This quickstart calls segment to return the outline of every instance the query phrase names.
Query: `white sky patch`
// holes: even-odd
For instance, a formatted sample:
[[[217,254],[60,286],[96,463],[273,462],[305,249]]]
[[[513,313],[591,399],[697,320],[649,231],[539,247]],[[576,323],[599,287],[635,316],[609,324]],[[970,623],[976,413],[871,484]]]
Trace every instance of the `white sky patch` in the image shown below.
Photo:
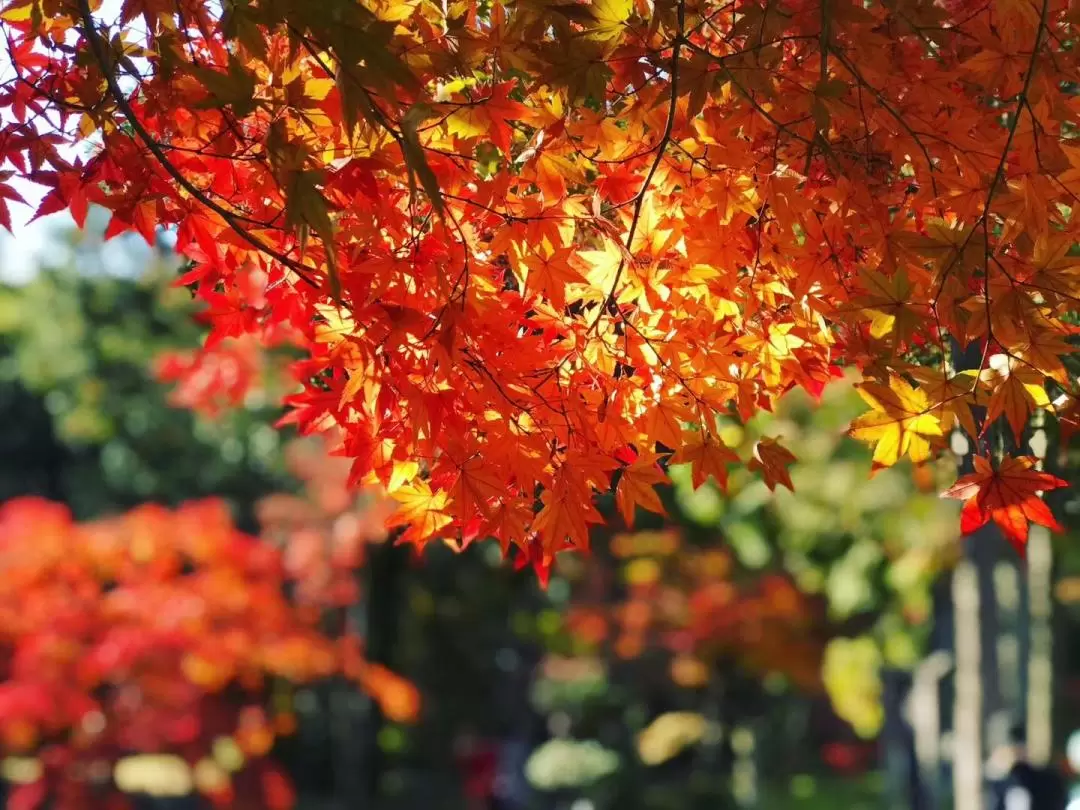
[[[43,263],[47,263],[47,254],[52,242],[51,234],[69,227],[74,227],[71,217],[64,211],[29,224],[25,223],[33,213],[28,207],[11,205],[13,235],[0,230],[0,283],[19,284],[32,280]],[[23,186],[32,184],[11,183],[26,197]]]

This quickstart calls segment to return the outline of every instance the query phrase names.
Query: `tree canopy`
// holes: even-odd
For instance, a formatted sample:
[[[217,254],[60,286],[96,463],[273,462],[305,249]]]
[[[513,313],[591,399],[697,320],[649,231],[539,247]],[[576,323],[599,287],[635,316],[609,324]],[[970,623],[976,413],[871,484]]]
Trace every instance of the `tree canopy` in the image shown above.
[[[286,419],[307,433],[339,429],[355,482],[379,481],[392,491],[406,542],[493,536],[543,569],[560,549],[587,547],[595,493],[612,491],[629,523],[637,507],[658,511],[667,465],[690,464],[695,485],[744,463],[771,487],[790,485],[791,454],[777,438],[763,438],[743,457],[724,445],[715,427],[719,414],[748,418],[797,385],[816,392],[844,366],[860,370],[869,411],[853,423],[853,434],[875,445],[874,467],[935,458],[961,430],[977,449],[977,469],[948,493],[966,499],[964,529],[995,520],[1022,551],[1029,521],[1057,525],[1036,494],[1061,484],[1022,452],[1023,431],[1033,411],[1055,415],[1067,440],[1077,420],[1075,378],[1066,371],[1078,284],[1074,200],[1080,189],[1080,148],[1075,146],[1078,7],[1067,0],[521,0],[512,3],[459,0],[225,0],[126,0],[110,20],[93,0],[11,0],[0,15],[15,75],[2,86],[0,221],[8,225],[18,177],[45,187],[39,215],[66,209],[80,222],[92,202],[113,212],[109,233],[173,228],[212,329],[201,371],[228,336],[297,343],[305,350]]]

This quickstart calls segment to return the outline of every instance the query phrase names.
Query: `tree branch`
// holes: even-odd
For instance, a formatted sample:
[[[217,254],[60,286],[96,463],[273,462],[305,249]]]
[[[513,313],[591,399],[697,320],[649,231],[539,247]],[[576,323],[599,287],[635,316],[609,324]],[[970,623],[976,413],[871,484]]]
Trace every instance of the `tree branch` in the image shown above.
[[[605,311],[615,302],[619,283],[627,263],[627,255],[630,251],[639,224],[643,206],[654,176],[665,155],[667,146],[671,142],[677,110],[679,75],[679,59],[685,39],[685,0],[680,0],[677,9],[678,32],[673,42],[671,65],[670,102],[664,131],[656,147],[656,154],[645,177],[641,188],[636,197],[631,223],[625,241],[625,252],[616,271],[609,293],[599,308],[595,318],[589,328],[588,333],[592,332],[597,326]]]
[[[205,207],[219,215],[234,232],[256,249],[279,262],[297,274],[300,279],[317,289],[320,285],[313,279],[307,270],[294,259],[270,246],[249,231],[241,224],[240,217],[216,202],[184,176],[169,159],[162,147],[149,133],[138,118],[111,70],[108,55],[95,27],[88,0],[77,0],[85,36],[95,60],[101,69],[111,97],[124,115],[133,130],[147,149],[174,181]]]

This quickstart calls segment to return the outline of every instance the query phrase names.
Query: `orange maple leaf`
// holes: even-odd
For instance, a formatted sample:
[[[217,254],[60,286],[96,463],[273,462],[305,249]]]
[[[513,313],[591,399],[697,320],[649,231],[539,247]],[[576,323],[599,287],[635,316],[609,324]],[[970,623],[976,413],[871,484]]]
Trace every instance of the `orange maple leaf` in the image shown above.
[[[508,555],[512,542],[524,550],[528,544],[527,539],[530,535],[529,526],[533,518],[533,512],[520,499],[508,499],[494,509],[485,529],[498,541],[504,557]]]
[[[630,464],[623,468],[615,495],[616,504],[628,527],[632,527],[637,506],[662,515],[666,513],[658,495],[654,489],[655,485],[667,482],[667,476],[657,464],[660,454],[652,453],[642,453]]]
[[[478,514],[485,517],[491,512],[490,504],[500,497],[506,488],[505,482],[496,475],[486,466],[482,455],[478,453],[471,456],[457,466],[456,479],[450,491],[454,514],[458,516],[464,525]]]
[[[619,447],[671,451],[699,484],[712,474],[722,485],[729,456],[690,430],[735,410],[745,422],[797,384],[816,394],[834,366],[860,371],[869,410],[851,431],[874,446],[874,469],[937,457],[956,425],[976,438],[976,405],[1020,434],[1034,409],[1057,413],[1048,396],[1074,387],[1064,362],[1074,349],[1070,314],[1080,293],[1080,219],[1066,215],[1080,192],[1080,151],[1061,134],[1076,115],[1070,89],[1078,56],[1051,33],[1080,17],[1054,5],[1043,17],[1029,0],[908,4],[913,25],[952,32],[927,49],[902,47],[881,4],[839,3],[830,13],[828,38],[807,37],[805,14],[771,14],[754,2],[727,16],[720,0],[694,5],[713,33],[694,33],[664,4],[627,0],[504,3],[455,17],[453,36],[433,36],[421,3],[336,3],[344,16],[306,13],[307,3],[284,3],[283,23],[304,31],[307,48],[280,50],[276,29],[240,8],[226,21],[192,0],[123,0],[100,23],[116,31],[143,17],[148,41],[124,50],[142,64],[99,103],[110,43],[79,21],[78,3],[7,0],[0,24],[15,69],[1,80],[0,226],[9,225],[12,183],[30,181],[46,192],[35,217],[66,209],[81,223],[90,201],[111,213],[108,234],[176,229],[178,253],[198,264],[183,277],[203,304],[211,358],[226,338],[300,348],[286,420],[308,433],[341,432],[340,451],[355,462],[351,484],[376,480],[393,490],[415,480],[399,512],[413,539],[484,532],[524,545],[541,572],[567,541],[584,546],[593,496],[611,492],[612,453]],[[1012,359],[954,374],[940,362],[950,338]],[[788,457],[764,441],[751,462],[771,486],[787,484]],[[67,121],[69,103],[96,113],[40,133],[27,113]],[[649,497],[634,468],[619,490],[625,509]],[[225,115],[232,130],[265,134],[258,161],[244,140],[219,136]],[[70,34],[72,50],[43,59],[37,43]],[[154,44],[159,36],[205,59],[176,61]],[[346,32],[364,29],[371,60],[359,60]],[[229,395],[235,401],[260,376],[245,371]],[[849,145],[871,141],[888,134],[864,161]],[[483,460],[462,473],[458,445]],[[672,59],[634,57],[665,42]],[[63,159],[95,138],[93,159]],[[1077,423],[1072,411],[1060,415],[1064,437]],[[543,511],[532,518],[538,485],[545,489]],[[814,65],[829,65],[829,75],[813,81]],[[266,283],[247,282],[253,263]],[[183,378],[206,377],[199,362]]]
[[[961,515],[961,530],[964,535],[970,534],[993,520],[1022,557],[1025,553],[1030,521],[1058,532],[1063,530],[1044,501],[1040,499],[1039,493],[1068,486],[1067,482],[1048,473],[1034,469],[1036,459],[1026,456],[1004,458],[996,467],[989,458],[977,455],[974,459],[975,471],[962,477],[950,488],[943,493],[942,497],[965,500]]]
[[[553,487],[544,491],[541,496],[543,506],[533,522],[533,529],[540,535],[545,553],[551,555],[570,546],[584,550],[589,548],[588,524],[604,522],[601,515],[592,505],[591,489],[581,472],[564,465]]]
[[[670,464],[692,464],[692,481],[695,488],[700,488],[711,475],[722,489],[726,490],[728,477],[727,464],[738,462],[738,456],[720,440],[703,433],[697,433],[691,438],[684,440],[680,448],[671,458]]]
[[[999,417],[1004,416],[1009,423],[1017,443],[1021,442],[1025,426],[1032,411],[1038,408],[1050,408],[1050,401],[1045,389],[1044,376],[1022,361],[1002,354],[991,356],[989,363],[990,368],[982,373],[994,387],[987,409],[983,432]]]
[[[781,484],[790,490],[795,491],[787,467],[796,461],[796,457],[775,439],[771,438],[760,439],[755,447],[752,459],[748,463],[747,468],[752,471],[761,471],[764,481],[770,490],[775,490],[776,485]]]
[[[683,433],[682,424],[693,420],[693,414],[686,401],[679,398],[672,397],[659,400],[646,415],[646,429],[649,437],[667,447],[674,449],[678,448]]]

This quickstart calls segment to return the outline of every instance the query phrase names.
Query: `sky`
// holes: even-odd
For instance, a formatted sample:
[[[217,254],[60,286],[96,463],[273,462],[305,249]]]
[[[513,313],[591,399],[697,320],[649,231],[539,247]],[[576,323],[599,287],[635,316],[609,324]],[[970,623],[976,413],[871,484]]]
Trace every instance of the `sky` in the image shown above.
[[[13,231],[15,235],[0,231],[0,282],[12,284],[24,283],[32,279],[41,263],[40,258],[46,256],[50,245],[49,234],[54,230],[73,225],[71,218],[65,213],[56,214],[27,225],[26,221],[33,212],[28,208],[20,206],[12,206]],[[19,186],[20,193],[25,193],[23,187]]]

